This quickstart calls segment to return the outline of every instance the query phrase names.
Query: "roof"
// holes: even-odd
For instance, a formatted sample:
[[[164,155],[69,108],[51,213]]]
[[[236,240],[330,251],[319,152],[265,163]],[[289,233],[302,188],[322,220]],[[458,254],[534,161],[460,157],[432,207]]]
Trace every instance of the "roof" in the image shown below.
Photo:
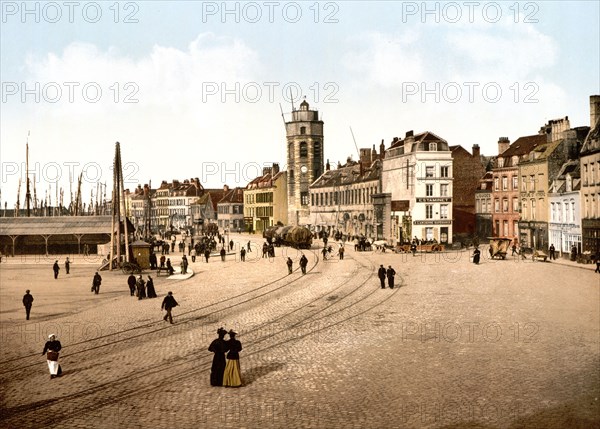
[[[76,234],[110,234],[112,227],[112,216],[57,216],[55,217],[28,217],[0,218],[0,235],[53,235]],[[134,229],[132,224],[128,221],[128,227],[132,232]]]
[[[236,187],[236,188],[226,191],[223,197],[218,203],[219,204],[220,204],[243,203],[243,190],[242,188]]]
[[[600,118],[598,120],[593,128],[588,134],[585,140],[581,150],[581,155],[585,155],[594,153],[600,150]]]
[[[428,131],[426,131],[419,134],[412,136],[405,137],[404,139],[393,142],[388,150],[393,149],[399,147],[403,147],[407,141],[412,143],[411,152],[414,152],[418,150],[423,151],[429,151],[428,143],[442,143],[442,147],[438,146],[438,151],[444,151],[449,150],[447,141],[433,133]]]
[[[324,173],[318,178],[313,183],[309,188],[316,188],[338,186],[344,186],[356,183],[372,181],[379,179],[380,161],[376,159],[369,168],[363,169],[361,175],[361,166],[359,162],[347,162],[345,165],[334,170],[329,170]]]

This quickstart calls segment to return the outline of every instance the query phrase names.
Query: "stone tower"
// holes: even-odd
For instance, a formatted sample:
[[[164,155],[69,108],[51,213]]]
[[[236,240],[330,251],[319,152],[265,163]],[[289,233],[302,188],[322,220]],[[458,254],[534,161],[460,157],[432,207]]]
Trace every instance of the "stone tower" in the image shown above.
[[[318,111],[309,109],[309,104],[304,100],[300,105],[300,110],[293,110],[291,121],[285,123],[287,143],[287,158],[288,212],[288,220],[291,225],[306,225],[309,221],[310,204],[309,195],[309,187],[323,172],[324,164],[323,121],[319,120]]]

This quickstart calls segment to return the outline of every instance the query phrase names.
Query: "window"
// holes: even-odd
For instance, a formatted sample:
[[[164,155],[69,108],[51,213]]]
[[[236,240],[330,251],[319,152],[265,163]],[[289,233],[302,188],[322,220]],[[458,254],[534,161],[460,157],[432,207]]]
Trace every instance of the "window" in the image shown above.
[[[530,191],[535,191],[535,177],[534,175],[530,175]]]
[[[502,189],[505,191],[509,190],[508,189],[508,178],[507,176],[503,176],[502,179]]]
[[[305,142],[301,142],[300,145],[300,157],[306,157],[308,156],[308,152],[307,143]]]
[[[440,218],[443,219],[448,219],[448,205],[444,205],[446,204],[440,206]]]
[[[513,212],[517,213],[518,211],[519,213],[519,201],[517,197],[513,197]]]
[[[316,205],[314,203],[314,194],[311,194],[311,206],[312,206]]]
[[[300,129],[300,134],[302,135],[306,134],[306,128],[305,126],[301,126]]]
[[[433,217],[433,205],[428,204],[428,205],[425,206],[426,212],[426,219],[432,219]]]
[[[499,179],[498,177],[494,177],[494,190],[497,191],[499,190]]]
[[[575,222],[575,201],[573,200],[571,200],[571,218],[570,220],[572,223]]]
[[[309,196],[308,192],[301,192],[301,205],[308,205],[309,203]],[[272,207],[271,208],[272,210]]]
[[[441,169],[440,173],[441,177],[449,177],[449,167],[447,166],[442,166]]]
[[[518,176],[512,176],[512,190],[518,190]]]
[[[500,203],[499,199],[495,199],[494,202],[494,210],[496,213],[500,212]]]
[[[429,143],[429,148],[428,146],[429,151],[437,151],[437,143]]]
[[[445,197],[449,196],[448,195],[448,184],[441,184],[440,187],[440,196]]]
[[[557,220],[556,207],[555,203],[551,203],[551,220],[552,222],[556,222]]]
[[[426,187],[426,196],[433,196],[433,184],[427,184]]]
[[[433,240],[434,237],[433,232],[433,228],[431,227],[426,227],[428,228],[425,228],[426,235],[425,239],[429,241]]]
[[[526,185],[527,187],[526,180],[526,176],[522,176],[521,179],[521,190],[522,192],[526,192],[527,190]]]
[[[533,198],[531,201],[531,219],[534,220],[535,220],[536,216],[536,202]]]
[[[434,177],[434,166],[426,166],[425,177],[430,178]]]
[[[503,212],[508,212],[509,210],[509,202],[507,198],[504,198],[502,202],[503,204]]]

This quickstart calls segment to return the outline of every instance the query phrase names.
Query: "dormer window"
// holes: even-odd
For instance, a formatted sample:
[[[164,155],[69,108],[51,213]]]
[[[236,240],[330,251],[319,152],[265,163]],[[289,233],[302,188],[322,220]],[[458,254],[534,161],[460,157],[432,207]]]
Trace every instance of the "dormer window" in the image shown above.
[[[433,142],[435,143],[429,143],[429,151],[437,151],[437,143]]]

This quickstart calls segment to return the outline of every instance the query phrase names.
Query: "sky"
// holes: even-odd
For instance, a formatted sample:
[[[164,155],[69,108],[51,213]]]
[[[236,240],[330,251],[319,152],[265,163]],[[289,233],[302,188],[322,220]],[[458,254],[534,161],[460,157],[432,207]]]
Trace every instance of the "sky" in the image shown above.
[[[499,136],[512,140],[536,133],[548,120],[569,117],[571,127],[589,125],[589,95],[600,94],[600,1],[484,2],[397,2],[393,1],[307,2],[223,2],[177,1],[41,2],[1,1],[0,78],[2,86],[0,120],[1,207],[14,208],[21,177],[21,208],[25,193],[25,146],[29,142],[29,174],[39,199],[49,196],[53,204],[60,189],[66,206],[80,174],[84,203],[94,199],[99,182],[112,187],[112,165],[116,142],[120,143],[126,188],[198,177],[205,188],[244,186],[261,173],[263,167],[276,163],[286,169],[285,121],[303,99],[319,111],[324,123],[324,155],[333,165],[358,156],[357,149],[390,142],[410,130],[433,132],[453,145],[460,145],[470,151],[478,143],[483,155],[496,155]]]

